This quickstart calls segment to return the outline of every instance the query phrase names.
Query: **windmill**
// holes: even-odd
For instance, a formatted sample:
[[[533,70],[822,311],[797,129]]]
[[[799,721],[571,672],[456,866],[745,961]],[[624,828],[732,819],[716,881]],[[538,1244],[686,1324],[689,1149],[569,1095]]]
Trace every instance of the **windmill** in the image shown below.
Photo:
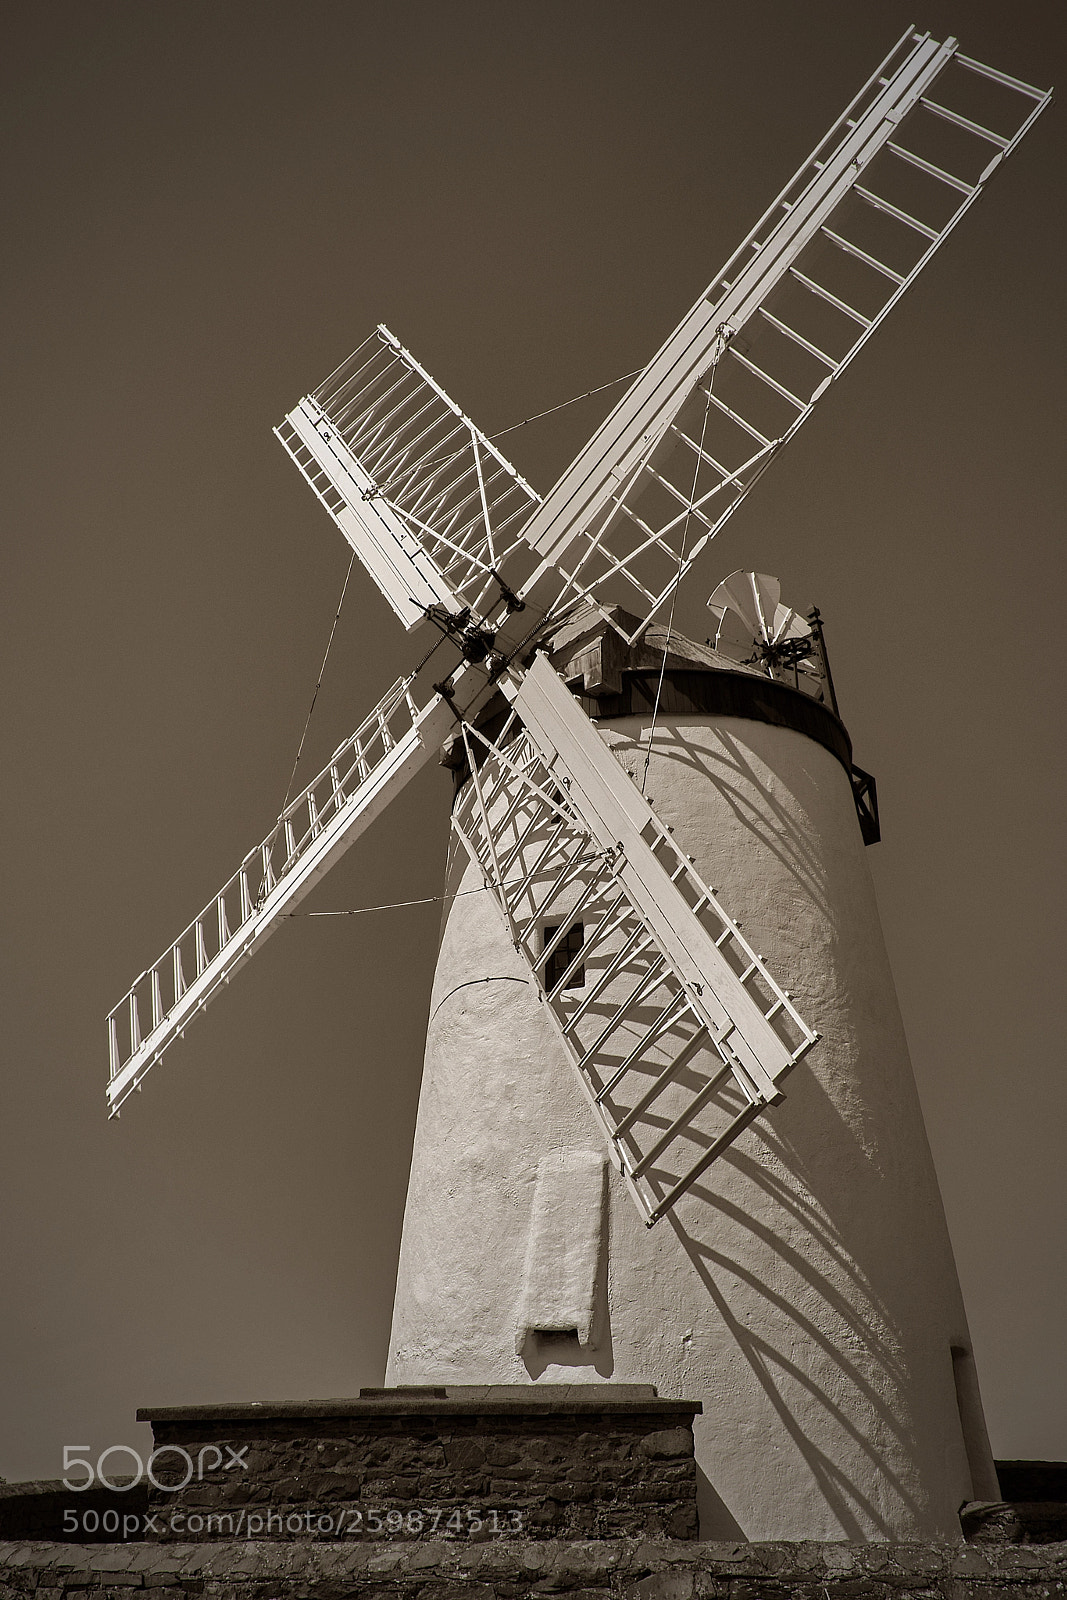
[[[469,1007],[446,1038],[432,1018],[390,1358],[393,1382],[598,1377],[620,1371],[620,1293],[635,1305],[626,1363],[638,1376],[717,1400],[709,1423],[734,1439],[731,1488],[714,1438],[700,1447],[714,1517],[757,1537],[771,1528],[818,1537],[948,1532],[959,1500],[996,1492],[952,1262],[913,1093],[877,1066],[878,1084],[843,1080],[810,971],[835,915],[877,972],[864,1002],[872,1016],[891,1007],[891,981],[878,965],[876,913],[854,893],[836,793],[819,823],[820,783],[785,822],[816,917],[767,897],[766,817],[732,850],[711,769],[724,755],[691,736],[681,759],[653,746],[674,715],[657,691],[643,764],[631,706],[592,720],[585,704],[658,651],[661,677],[691,668],[737,695],[768,694],[759,668],[671,639],[672,599],[690,568],[945,239],[1050,98],[910,28],[543,500],[387,328],[380,327],[275,431],[406,629],[429,623],[436,648],[390,690],[161,959],[141,975],[109,1018],[109,1105],[114,1115],[177,1036],[414,774],[447,744],[457,775],[453,911],[445,931],[434,1001],[504,973],[520,1005],[487,1020]],[[890,1195],[907,1195],[914,1253],[905,1307],[881,1284],[879,1249],[868,1259],[788,1181],[791,1130],[760,1115],[781,1101],[789,1072],[827,1056],[829,1078],[797,1117],[833,1146],[845,1098],[849,1138],[886,1159]],[[792,1387],[819,1395],[815,1419],[775,1387],[724,1393],[722,1348],[702,1344],[709,1305],[754,1374],[766,1360],[767,1280],[753,1286],[747,1312],[722,1302],[706,1215],[773,1234],[777,1218],[797,1217],[834,1265],[817,1291],[833,1327],[794,1295],[789,1312],[811,1349],[782,1361]],[[488,1274],[443,1247],[428,1268],[427,1243],[439,1228],[460,1239],[464,1216],[501,1245]],[[758,1127],[781,1170],[760,1169],[755,1200],[730,1190],[759,1163],[740,1136]],[[812,740],[841,765],[841,725],[814,733],[784,711],[777,732]],[[833,1017],[837,1034],[862,1064],[866,1019]],[[739,908],[780,946],[769,961],[735,918]],[[495,1075],[495,1058],[518,1038],[522,1070]],[[831,1154],[851,1206],[864,1182]],[[479,1298],[488,1278],[507,1286],[489,1314]],[[625,1223],[604,1197],[619,1191],[634,1203]],[[791,1450],[804,1467],[803,1484],[784,1486]],[[841,884],[847,915],[823,894],[824,880]],[[434,1050],[459,1067],[431,1071]],[[459,1171],[456,1143],[478,1158]],[[798,1006],[786,980],[817,1002]]]

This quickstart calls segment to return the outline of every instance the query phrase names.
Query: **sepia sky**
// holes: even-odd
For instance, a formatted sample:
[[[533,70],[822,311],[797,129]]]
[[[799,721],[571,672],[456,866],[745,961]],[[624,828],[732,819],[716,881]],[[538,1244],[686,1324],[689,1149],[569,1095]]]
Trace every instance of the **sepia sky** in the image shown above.
[[[4,231],[3,622],[6,875],[2,956],[0,1476],[59,1477],[63,1444],[150,1446],[136,1406],[348,1395],[382,1380],[439,906],[289,921],[163,1060],[117,1122],[105,1120],[105,1014],[266,834],[280,807],[348,562],[348,549],[271,434],[271,427],[382,319],[488,433],[643,365],[911,20],[993,66],[1042,86],[1064,76],[1064,8],[1050,0],[927,0],[915,16],[888,0],[615,0],[326,0],[294,7],[269,0],[59,0],[7,9],[0,103]],[[996,1455],[1067,1458],[1062,901],[1063,120],[1053,106],[689,578],[677,620],[703,639],[706,594],[737,566],[778,574],[789,603],[822,608],[839,698],[860,765],[877,774],[884,842],[868,851],[963,1284]],[[301,909],[351,909],[436,895],[441,886],[450,782],[435,766],[421,774]],[[353,575],[300,771],[305,783],[417,651],[359,569]],[[544,492],[614,399],[615,390],[509,436],[507,453]]]

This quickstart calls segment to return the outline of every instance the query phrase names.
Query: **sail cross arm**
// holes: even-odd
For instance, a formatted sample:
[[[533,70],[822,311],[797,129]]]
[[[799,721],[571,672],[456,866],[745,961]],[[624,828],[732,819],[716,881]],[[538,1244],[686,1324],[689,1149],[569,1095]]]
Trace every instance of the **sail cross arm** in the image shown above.
[[[714,1039],[736,1054],[764,1103],[780,1098],[777,1083],[818,1037],[797,1014],[787,996],[732,925],[733,940],[745,953],[745,968],[737,972],[693,908],[713,898],[671,842],[649,805],[617,762],[544,656],[538,656],[520,683],[504,689],[546,764],[565,779],[569,800],[603,848],[617,850],[615,872],[689,992],[692,1007],[703,1015]],[[785,1011],[799,1032],[799,1044],[782,1037],[768,1016]],[[760,999],[745,984],[759,974]]]

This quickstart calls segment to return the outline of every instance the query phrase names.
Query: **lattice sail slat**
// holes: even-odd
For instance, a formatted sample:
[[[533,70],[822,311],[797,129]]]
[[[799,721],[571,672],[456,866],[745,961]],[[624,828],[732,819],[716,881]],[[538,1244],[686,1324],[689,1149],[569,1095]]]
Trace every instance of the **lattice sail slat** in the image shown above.
[[[574,597],[616,599],[648,621],[663,606],[691,565],[924,267],[1052,96],[962,56],[951,38],[942,44],[909,31],[848,108],[560,480],[523,531],[538,554],[564,576],[557,606]]]
[[[275,432],[407,628],[415,626],[430,605],[441,605],[454,614],[469,606],[480,618],[500,593],[493,576],[518,545],[518,530],[541,500],[534,490],[385,327],[381,325],[316,391],[299,403]]]
[[[472,727],[464,728],[473,779],[456,805],[452,825],[498,899],[510,935],[544,994],[559,1035],[647,1224],[655,1224],[764,1107],[780,1098],[779,1082],[817,1038],[727,914],[714,891],[702,883],[543,657],[510,693],[516,708],[501,734],[491,741]]]

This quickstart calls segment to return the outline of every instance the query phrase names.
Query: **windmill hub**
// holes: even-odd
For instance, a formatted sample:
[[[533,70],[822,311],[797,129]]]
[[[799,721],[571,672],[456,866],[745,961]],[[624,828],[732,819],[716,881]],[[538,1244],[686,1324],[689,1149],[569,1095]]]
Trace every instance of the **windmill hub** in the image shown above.
[[[444,605],[432,605],[425,608],[424,615],[459,646],[463,659],[472,664],[479,664],[485,661],[492,652],[497,633],[480,622],[472,620],[472,609],[468,606],[455,613],[450,612]]]

